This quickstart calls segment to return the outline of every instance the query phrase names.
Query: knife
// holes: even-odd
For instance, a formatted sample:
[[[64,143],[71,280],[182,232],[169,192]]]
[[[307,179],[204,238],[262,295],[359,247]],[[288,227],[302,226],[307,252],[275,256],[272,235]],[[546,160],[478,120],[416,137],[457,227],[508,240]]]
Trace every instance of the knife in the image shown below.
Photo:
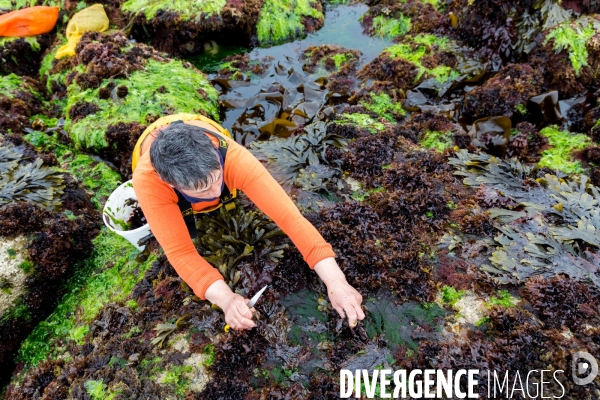
[[[254,306],[261,296],[266,289],[267,289],[268,285],[267,285],[264,287],[258,292],[253,296],[247,304],[249,308],[255,307]]]
[[[250,308],[254,307],[257,302],[262,295],[265,290],[267,289],[268,285],[266,285],[250,299],[247,305]],[[225,325],[224,330],[225,332],[229,332],[230,328],[229,324]]]

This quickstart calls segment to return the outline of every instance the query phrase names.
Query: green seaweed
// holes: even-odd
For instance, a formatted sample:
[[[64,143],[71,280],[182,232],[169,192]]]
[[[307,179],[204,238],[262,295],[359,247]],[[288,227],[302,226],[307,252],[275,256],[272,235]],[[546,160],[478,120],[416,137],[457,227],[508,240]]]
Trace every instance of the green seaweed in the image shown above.
[[[17,40],[22,39],[27,43],[29,44],[31,49],[35,52],[39,52],[41,49],[41,47],[35,36],[31,36],[29,37],[0,37],[0,47],[3,47],[8,44]],[[0,9],[2,9],[1,5]]]
[[[583,167],[581,162],[572,159],[572,155],[573,151],[583,149],[591,144],[591,139],[587,136],[583,134],[573,134],[567,131],[562,131],[556,126],[550,126],[541,130],[540,133],[547,138],[552,148],[543,151],[542,156],[538,164],[539,166],[546,167],[568,173],[583,173]]]
[[[168,369],[164,377],[160,383],[168,385],[174,390],[178,398],[182,398],[184,397],[188,387],[191,380],[187,375],[193,371],[193,367],[189,365],[183,365],[179,366],[173,366]]]
[[[52,86],[53,82],[59,84],[64,85],[66,80],[66,76],[70,71],[67,69],[55,74],[50,74],[56,54],[62,45],[66,44],[67,40],[62,34],[58,33],[57,36],[57,40],[55,44],[43,57],[40,66],[39,74],[40,78],[45,77],[47,78],[46,83],[46,87],[49,92],[52,92]]]
[[[449,148],[453,148],[452,133],[450,132],[426,131],[423,137],[420,141],[421,145],[427,148],[434,149],[441,152]]]
[[[411,28],[411,21],[410,17],[406,17],[401,14],[398,18],[388,18],[382,15],[377,16],[373,20],[373,27],[375,35],[382,37],[389,38],[393,38],[407,34]]]
[[[216,357],[214,344],[210,343],[209,343],[202,349],[202,353],[206,356],[205,360],[203,361],[203,365],[207,367],[213,365]]]
[[[353,54],[351,53],[339,53],[332,56],[331,57],[333,60],[335,64],[336,70],[339,71],[342,65],[348,61],[349,59],[353,58]]]
[[[54,311],[47,319],[39,324],[23,343],[19,351],[19,360],[29,367],[33,367],[49,357],[54,358],[61,353],[60,345],[66,339],[73,340],[78,338],[106,303],[124,301],[129,295],[134,285],[143,278],[144,273],[158,257],[152,253],[146,261],[140,264],[135,259],[139,251],[126,240],[103,227],[97,237],[93,240],[94,250],[91,256],[76,265],[75,274],[66,284],[67,294],[63,297]]]
[[[386,191],[385,187],[381,187],[377,188],[374,188],[366,191],[366,192],[361,189],[354,191],[351,197],[354,200],[361,202],[365,200],[372,194],[385,192]]]
[[[41,0],[43,1],[35,0],[13,0],[14,7],[12,7],[13,10],[22,9],[22,8],[31,7],[38,5],[51,6],[58,6],[64,8],[63,0]]]
[[[32,316],[30,311],[23,298],[24,297],[19,297],[0,317],[0,324],[12,320],[16,320],[31,321]]]
[[[34,264],[30,261],[23,261],[17,266],[26,274],[27,274],[31,273],[34,269]]]
[[[264,46],[276,44],[291,40],[303,35],[305,30],[302,19],[306,17],[311,17],[316,19],[320,19],[324,18],[323,14],[312,6],[317,3],[312,0],[266,0],[262,7],[257,25],[257,32],[259,43]]]
[[[53,151],[56,155],[62,167],[78,179],[90,193],[93,205],[98,209],[102,209],[106,200],[115,189],[123,182],[120,173],[113,170],[105,163],[88,155],[81,153],[77,154],[72,147],[62,144],[58,140],[60,133],[56,132],[51,135],[37,131],[33,131],[23,137],[26,140],[38,149],[45,151]]]
[[[88,380],[83,384],[89,396],[94,400],[102,400],[106,399],[106,395],[107,385],[101,380]]]
[[[449,39],[445,37],[439,37],[429,34],[419,34],[402,43],[397,44],[389,47],[384,50],[393,58],[401,58],[416,65],[418,69],[418,73],[415,78],[415,82],[419,80],[425,73],[429,74],[439,82],[443,83],[451,79],[457,78],[461,73],[448,66],[442,65],[432,68],[427,68],[421,63],[421,59],[425,56],[431,54],[433,45],[442,50],[447,49],[449,44]],[[413,44],[421,44],[414,49]]]
[[[577,76],[579,76],[581,68],[588,65],[587,61],[588,55],[586,45],[591,38],[596,32],[595,26],[589,22],[587,26],[582,26],[580,21],[574,22],[565,22],[550,31],[543,42],[544,46],[549,40],[554,39],[553,49],[558,53],[563,50],[568,50],[569,58]]]
[[[96,160],[89,156],[84,154],[78,154],[68,161],[66,156],[65,160],[68,164],[68,170],[83,183],[86,189],[92,192],[91,200],[95,207],[101,209],[109,195],[122,183],[121,175],[113,170],[104,163]]]
[[[406,116],[406,112],[403,108],[401,103],[393,103],[389,95],[385,93],[377,94],[371,91],[370,96],[372,100],[372,103],[361,101],[361,103],[365,109],[374,112],[393,123],[395,123],[395,115],[402,116],[402,117]]]
[[[84,343],[83,339],[87,334],[89,331],[89,326],[87,325],[79,325],[81,326],[74,327],[69,333],[69,339],[73,341],[79,345],[83,345]]]
[[[505,290],[500,290],[497,296],[491,296],[488,301],[484,303],[486,308],[490,308],[494,306],[511,307],[515,305],[515,298],[511,296],[509,292]]]
[[[15,92],[21,91],[30,93],[36,97],[41,100],[42,96],[35,90],[28,85],[24,83],[22,78],[12,73],[5,76],[0,76],[0,94],[1,94],[10,98],[15,98]]]
[[[373,134],[375,134],[385,129],[385,125],[383,123],[379,122],[367,114],[357,113],[353,113],[349,114],[342,114],[341,118],[335,122],[342,125],[357,125],[368,130]]]
[[[226,0],[154,0],[150,1],[146,0],[127,0],[121,5],[121,9],[126,12],[130,12],[136,14],[143,12],[147,20],[151,21],[155,18],[157,13],[163,13],[168,12],[175,13],[181,21],[198,20],[205,19],[215,15],[219,15],[226,4]]]
[[[454,306],[461,298],[464,294],[464,290],[458,290],[451,286],[445,285],[442,287],[441,294],[442,302],[451,306]]]
[[[68,118],[65,124],[65,128],[78,147],[98,151],[108,146],[104,135],[107,127],[120,122],[135,122],[146,124],[146,118],[150,115],[163,116],[167,109],[174,113],[188,112],[193,113],[205,112],[212,118],[218,121],[218,112],[216,104],[218,95],[216,90],[209,82],[204,74],[192,68],[185,68],[181,60],[175,60],[168,62],[161,62],[150,59],[143,70],[134,72],[126,79],[117,79],[113,81],[117,86],[124,85],[130,88],[129,94],[123,99],[116,101],[112,99],[103,100],[97,95],[100,88],[83,90],[76,84],[69,85],[67,111],[77,103],[86,102],[98,105],[98,112],[75,121]],[[206,92],[206,97],[202,95],[201,91]],[[167,90],[158,90],[163,87]]]
[[[120,398],[119,394],[122,394],[122,390],[118,387],[113,389],[109,389],[107,384],[106,384],[101,380],[88,380],[84,383],[84,387],[92,400],[113,400],[116,398]]]

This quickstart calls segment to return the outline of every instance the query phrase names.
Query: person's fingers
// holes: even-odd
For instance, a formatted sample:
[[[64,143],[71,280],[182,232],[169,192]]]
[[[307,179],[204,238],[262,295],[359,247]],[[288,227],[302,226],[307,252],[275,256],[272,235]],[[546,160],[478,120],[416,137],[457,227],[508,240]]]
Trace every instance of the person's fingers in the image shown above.
[[[235,308],[240,315],[245,318],[250,319],[252,318],[252,311],[250,310],[245,302],[238,302],[235,304]]]
[[[348,318],[348,323],[350,327],[352,327],[356,326],[357,322],[357,314],[352,304],[346,304],[344,308],[345,311]]]
[[[362,305],[363,298],[361,294],[357,291],[356,290],[356,294],[355,296],[357,303],[358,301],[359,307],[361,303]]]
[[[343,308],[339,306],[335,305],[333,305],[333,307],[340,316],[341,318],[345,318],[346,316]]]
[[[233,317],[236,321],[236,325],[237,325],[239,329],[250,329],[257,326],[251,319],[252,314],[245,304],[242,304],[241,307],[234,308],[233,313]],[[250,319],[243,313],[244,311],[250,314]],[[242,308],[245,307],[245,310]]]
[[[359,305],[362,303],[358,303],[358,305],[354,305],[354,309],[355,309],[357,314],[357,318],[360,320],[362,320],[366,317],[363,311],[361,306]]]

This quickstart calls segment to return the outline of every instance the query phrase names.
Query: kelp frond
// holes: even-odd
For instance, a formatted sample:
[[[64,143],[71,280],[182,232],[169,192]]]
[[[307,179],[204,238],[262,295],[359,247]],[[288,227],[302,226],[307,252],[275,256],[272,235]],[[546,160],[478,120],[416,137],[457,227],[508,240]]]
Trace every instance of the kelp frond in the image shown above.
[[[204,217],[197,223],[198,231],[205,233],[196,240],[196,245],[201,255],[218,268],[232,288],[237,284],[241,275],[234,267],[243,259],[252,256],[276,262],[283,257],[283,250],[288,246],[284,244],[277,244],[271,240],[284,234],[276,225],[259,212],[251,211],[245,211],[239,204],[234,211],[227,211],[223,206],[215,217]]]
[[[0,146],[0,171],[2,174],[0,177],[0,206],[16,201],[28,201],[37,203],[49,209],[59,208],[60,200],[64,188],[62,175],[54,169],[42,165],[43,161],[40,158],[29,164],[18,165],[23,156],[9,147]]]
[[[250,146],[250,151],[260,160],[267,163],[267,168],[278,182],[284,186],[288,190],[293,186],[301,170],[309,166],[316,165],[326,160],[325,155],[328,146],[334,146],[340,148],[344,148],[348,144],[347,140],[338,135],[331,134],[327,134],[326,130],[326,126],[324,122],[316,122],[305,127],[306,134],[285,139],[277,139],[261,142],[253,142]]]

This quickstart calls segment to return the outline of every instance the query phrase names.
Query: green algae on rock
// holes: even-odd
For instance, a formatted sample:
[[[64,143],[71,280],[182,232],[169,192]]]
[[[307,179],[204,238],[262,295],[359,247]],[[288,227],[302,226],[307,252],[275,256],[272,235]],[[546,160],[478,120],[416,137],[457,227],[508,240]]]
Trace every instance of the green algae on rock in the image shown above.
[[[38,82],[31,78],[26,76],[18,76],[12,73],[5,76],[0,76],[0,133],[13,132],[20,133],[25,127],[29,126],[29,118],[32,116],[41,112],[43,99]]]
[[[143,71],[135,71],[126,79],[116,79],[111,82],[116,86],[125,85],[132,89],[124,99],[109,98],[105,100],[99,99],[99,91],[107,87],[107,84],[97,89],[82,90],[76,85],[69,85],[67,111],[71,111],[76,104],[83,102],[97,106],[97,111],[92,114],[76,119],[70,118],[66,120],[65,129],[69,131],[70,135],[77,146],[98,151],[108,146],[105,136],[106,127],[121,122],[133,122],[146,123],[149,115],[161,116],[167,111],[171,113],[185,112],[194,113],[204,113],[217,120],[216,98],[218,94],[202,73],[191,68],[186,68],[181,61],[175,60],[166,63],[149,60]]]
[[[68,291],[51,315],[43,322],[39,324],[21,346],[19,353],[19,359],[29,367],[35,367],[39,362],[51,357],[56,357],[66,350],[65,345],[79,337],[77,331],[81,330],[81,326],[88,326],[102,307],[108,302],[125,300],[129,296],[132,288],[141,278],[156,259],[157,255],[151,254],[146,261],[140,264],[134,260],[139,251],[128,242],[104,227],[100,233],[93,241],[94,249],[91,257],[81,262],[76,269],[76,273],[66,284]],[[67,343],[62,342],[67,338]]]
[[[258,39],[261,45],[265,46],[277,44],[303,36],[303,35],[320,27],[323,23],[324,17],[322,12],[320,3],[316,0],[265,0],[261,10],[259,19],[256,27],[257,31]]]
[[[82,183],[84,187],[90,194],[93,205],[98,209],[102,208],[106,200],[114,190],[122,183],[122,179],[121,175],[113,170],[106,164],[102,161],[94,158],[88,154],[79,153],[71,146],[60,143],[59,139],[61,132],[55,132],[51,135],[37,131],[32,131],[23,138],[37,148],[43,151],[53,151],[56,155],[62,168],[72,174]]]
[[[572,155],[574,151],[583,149],[592,144],[591,140],[587,135],[581,134],[573,134],[567,131],[562,131],[556,126],[550,126],[541,130],[540,134],[547,138],[552,148],[543,151],[542,157],[538,163],[539,166],[546,167],[566,173],[583,173],[583,167],[581,161],[573,159]]]
[[[407,34],[411,28],[411,19],[400,14],[399,18],[387,18],[382,15],[375,17],[372,22],[374,34],[381,37],[394,38]]]
[[[563,50],[568,50],[569,58],[577,76],[579,76],[582,67],[588,66],[588,52],[586,48],[590,39],[597,33],[600,28],[600,22],[596,20],[592,20],[586,24],[587,20],[579,21],[571,22],[568,21],[561,24],[551,30],[544,40],[543,45],[553,39],[553,48],[557,53]]]
[[[456,46],[449,38],[436,36],[429,34],[419,34],[402,38],[400,43],[388,47],[382,51],[380,55],[363,67],[356,76],[364,81],[370,80],[381,81],[385,88],[393,88],[406,90],[415,86],[427,78],[432,78],[439,84],[455,79],[462,74],[455,67],[459,66],[459,55],[455,54]],[[468,58],[468,54],[460,55],[460,57]]]
[[[359,113],[346,113],[340,115],[339,119],[335,121],[337,124],[346,125],[355,125],[359,126],[368,130],[373,134],[375,134],[379,131],[383,131],[385,129],[385,125],[374,118],[367,114]]]
[[[225,0],[194,0],[186,1],[178,0],[174,1],[170,0],[162,0],[149,2],[145,0],[127,0],[121,4],[121,9],[126,12],[130,12],[136,14],[142,12],[149,21],[155,18],[157,13],[174,13],[183,21],[206,18],[211,16],[220,14],[227,1]]]
[[[421,145],[427,148],[431,148],[441,152],[446,149],[453,147],[453,142],[452,140],[453,134],[450,132],[426,131],[423,137],[420,141]]]
[[[301,58],[306,60],[302,68],[311,73],[318,72],[319,68],[323,68],[327,71],[341,73],[347,75],[351,72],[355,71],[361,54],[359,51],[345,48],[345,47],[327,45],[311,46],[306,48],[301,56]]]
[[[55,97],[67,100],[64,106],[67,116],[65,127],[77,147],[98,152],[107,147],[106,132],[113,124],[134,122],[147,124],[164,115],[181,112],[200,113],[218,120],[216,89],[208,82],[205,75],[186,62],[164,58],[156,51],[143,44],[133,44],[121,33],[107,34],[90,32],[83,35],[75,56],[59,60],[51,60],[49,54],[42,63],[43,71],[47,71],[47,85]]]
[[[391,122],[394,123],[398,117],[402,117],[406,116],[406,112],[403,108],[401,103],[397,102],[395,104],[387,93],[380,93],[370,92],[371,102],[361,101],[362,106],[366,109],[377,114]]]

